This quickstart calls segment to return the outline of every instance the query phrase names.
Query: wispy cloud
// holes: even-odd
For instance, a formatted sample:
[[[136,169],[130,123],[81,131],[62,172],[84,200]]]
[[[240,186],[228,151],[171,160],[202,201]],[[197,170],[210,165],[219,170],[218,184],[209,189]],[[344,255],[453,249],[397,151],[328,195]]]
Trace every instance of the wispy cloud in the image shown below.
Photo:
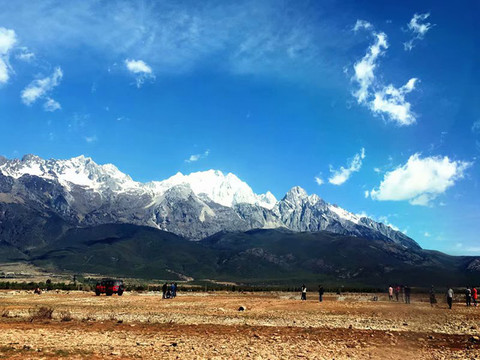
[[[420,154],[416,153],[409,158],[406,164],[386,173],[378,189],[372,189],[369,194],[372,199],[379,200],[387,200],[398,201],[407,200],[413,205],[419,205],[428,206],[438,196],[454,185],[456,181],[464,177],[464,173],[467,168],[471,166],[470,162],[450,160],[446,155],[444,158],[437,156],[421,158]]]
[[[47,98],[46,102],[44,104],[44,110],[49,112],[53,112],[57,110],[61,109],[61,105],[55,100],[51,98]]]
[[[317,185],[321,186],[320,185],[324,184],[324,180],[320,177],[319,176],[315,176],[314,179],[317,184]]]
[[[388,48],[387,37],[383,32],[378,34],[374,34],[375,42],[367,50],[367,52],[362,59],[354,64],[354,75],[353,80],[357,82],[359,86],[358,90],[353,94],[357,99],[358,103],[366,103],[370,94],[370,89],[375,79],[374,71],[377,66],[376,62],[379,56],[384,55],[384,50]]]
[[[480,134],[480,119],[476,120],[472,125],[471,130],[474,134]]]
[[[151,67],[142,60],[125,59],[125,64],[129,72],[135,74],[137,87],[141,87],[145,81],[145,80],[150,79],[155,79],[155,76],[153,72]]]
[[[305,65],[309,66],[303,75],[311,80],[313,68],[318,73],[338,66],[338,62],[332,65],[331,56],[344,53],[343,48],[339,49],[339,43],[352,46],[350,39],[342,35],[343,25],[327,16],[329,9],[312,11],[310,3],[287,2],[281,6],[274,0],[258,1],[254,0],[197,2],[194,6],[188,2],[156,1],[124,1],[108,2],[89,0],[71,3],[46,0],[41,2],[3,2],[0,14],[0,24],[7,22],[22,28],[22,36],[36,52],[63,54],[74,45],[80,47],[88,47],[102,54],[104,60],[111,63],[126,58],[141,59],[155,70],[155,75],[190,72],[198,67],[214,65],[221,71],[236,73],[273,74],[281,77],[301,76]]]
[[[380,90],[375,92],[373,101],[371,101],[369,105],[372,112],[380,115],[384,114],[391,120],[402,126],[414,124],[416,120],[415,114],[411,110],[411,104],[405,100],[405,95],[409,93],[415,89],[415,85],[418,80],[417,78],[411,78],[404,86],[397,88],[390,84]]]
[[[387,35],[383,32],[375,32],[371,24],[365,25],[363,20],[358,20],[353,30],[364,29],[372,29],[371,33],[374,39],[374,43],[369,46],[364,57],[353,65],[354,73],[352,80],[359,86],[353,93],[358,103],[368,107],[375,115],[379,115],[388,121],[393,122],[400,126],[410,125],[416,122],[416,117],[411,108],[411,104],[405,99],[405,95],[413,91],[418,80],[417,78],[411,78],[406,84],[399,88],[391,84],[384,86],[377,81],[375,73],[380,56],[384,55],[389,46],[387,39]]]
[[[87,136],[84,138],[87,143],[93,143],[97,141],[98,139],[96,135],[91,135],[93,136]]]
[[[347,168],[342,166],[337,170],[330,168],[332,175],[328,180],[330,184],[337,185],[341,185],[349,179],[353,172],[358,172],[362,165],[362,161],[365,157],[365,150],[363,147],[360,152],[355,155],[351,160]]]
[[[404,43],[404,47],[405,51],[410,51],[414,48],[414,43],[418,40],[422,40],[427,32],[432,28],[430,27],[436,26],[428,22],[423,23],[430,15],[430,13],[419,14],[415,13],[412,18],[408,24],[408,29],[414,37],[409,41]]]
[[[16,35],[14,30],[4,28],[0,26],[0,84],[4,84],[7,83],[10,77],[10,73],[13,72],[9,63],[9,56],[12,49],[17,41]]]
[[[28,62],[32,61],[35,57],[35,54],[26,47],[21,47],[20,46],[19,51],[15,56],[15,58],[20,60]]]
[[[61,108],[59,103],[47,96],[53,89],[59,85],[63,77],[63,73],[60,67],[56,67],[53,72],[50,76],[32,81],[21,93],[21,99],[24,104],[29,106],[33,104],[39,99],[46,99],[44,106],[45,110],[49,111],[53,111],[57,110]]]
[[[203,158],[209,157],[208,156],[211,150],[207,150],[203,153],[197,154],[191,154],[189,158],[185,160],[185,162],[190,163],[195,162]]]
[[[373,28],[373,25],[367,21],[358,19],[357,20],[353,28],[353,31],[358,31],[362,29],[366,29],[367,30]]]

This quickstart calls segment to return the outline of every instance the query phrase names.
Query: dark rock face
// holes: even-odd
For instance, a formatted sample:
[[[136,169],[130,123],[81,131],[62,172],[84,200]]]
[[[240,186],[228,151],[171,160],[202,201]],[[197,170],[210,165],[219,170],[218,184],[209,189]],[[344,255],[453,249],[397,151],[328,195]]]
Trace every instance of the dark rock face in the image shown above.
[[[417,243],[402,233],[366,217],[359,217],[324,201],[316,195],[309,195],[300,187],[293,187],[283,199],[266,207],[257,203],[233,202],[231,206],[222,205],[204,193],[194,192],[188,183],[173,184],[155,183],[144,184],[135,182],[112,165],[97,165],[91,159],[80,157],[67,160],[45,160],[33,155],[29,155],[20,160],[0,159],[0,240],[26,248],[55,240],[67,228],[92,226],[110,223],[144,225],[167,231],[192,240],[200,240],[221,231],[246,231],[252,229],[284,228],[299,232],[314,232],[326,230],[335,233],[394,243],[409,248],[419,248]],[[222,179],[224,188],[217,190],[220,195],[242,182],[230,173]],[[45,226],[52,230],[50,238],[37,239],[35,235],[39,227]],[[249,187],[243,183],[251,193],[237,193],[234,198],[243,199],[254,196]],[[220,172],[213,172],[218,178],[224,175]],[[231,184],[227,181],[237,181]]]

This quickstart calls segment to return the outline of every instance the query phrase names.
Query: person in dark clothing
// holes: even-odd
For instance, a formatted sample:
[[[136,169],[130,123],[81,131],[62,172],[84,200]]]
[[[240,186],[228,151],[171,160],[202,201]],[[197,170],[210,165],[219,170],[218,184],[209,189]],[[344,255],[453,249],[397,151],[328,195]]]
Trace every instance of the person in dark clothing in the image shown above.
[[[452,309],[453,299],[454,293],[452,288],[449,288],[447,291],[447,303],[449,307],[449,309]]]
[[[163,283],[165,284],[162,287],[162,294],[163,292],[162,298],[164,299],[166,298],[167,288],[167,283]]]
[[[172,297],[175,298],[177,293],[177,283],[173,283],[172,286]]]
[[[435,292],[433,285],[432,286],[430,292],[430,302],[432,308],[437,302]]]
[[[468,286],[465,291],[466,306],[471,306],[471,294],[472,296],[471,290]]]
[[[410,299],[411,289],[408,285],[404,287],[405,302],[406,304],[410,304]]]
[[[396,301],[398,302],[399,300],[400,286],[396,286],[394,290],[395,298],[396,296]]]
[[[305,284],[302,285],[301,294],[301,300],[305,301],[306,299],[306,294],[307,290]]]
[[[318,289],[319,295],[319,302],[322,302],[323,300],[324,289],[323,286],[319,285],[319,291]]]

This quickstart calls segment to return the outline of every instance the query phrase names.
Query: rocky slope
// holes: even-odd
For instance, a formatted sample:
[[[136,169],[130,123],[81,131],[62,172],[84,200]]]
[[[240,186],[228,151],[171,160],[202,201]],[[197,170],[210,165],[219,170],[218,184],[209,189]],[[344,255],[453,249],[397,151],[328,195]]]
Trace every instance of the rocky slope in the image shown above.
[[[178,173],[166,180],[147,183],[136,182],[110,164],[98,165],[92,159],[81,156],[67,160],[46,160],[34,155],[27,155],[20,160],[0,158],[0,242],[27,248],[47,243],[49,239],[36,239],[37,230],[48,225],[51,230],[51,239],[57,238],[69,228],[92,226],[111,223],[124,223],[149,226],[174,233],[192,240],[199,240],[221,231],[244,231],[260,228],[284,228],[295,231],[315,232],[325,230],[340,234],[378,240],[398,244],[407,248],[419,248],[417,243],[402,233],[366,217],[358,216],[336,206],[327,203],[315,194],[309,195],[301,187],[294,187],[279,201],[270,192],[256,195],[247,184],[231,173],[224,175],[221,171],[213,170],[185,175]]]

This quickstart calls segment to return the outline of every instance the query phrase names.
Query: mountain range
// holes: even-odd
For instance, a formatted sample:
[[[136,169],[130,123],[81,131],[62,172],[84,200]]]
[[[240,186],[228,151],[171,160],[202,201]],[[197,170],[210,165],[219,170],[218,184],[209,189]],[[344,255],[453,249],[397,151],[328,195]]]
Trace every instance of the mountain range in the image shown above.
[[[26,155],[21,160],[0,158],[0,240],[12,244],[29,247],[38,245],[38,239],[25,238],[25,234],[44,224],[52,227],[53,236],[60,235],[66,228],[91,226],[114,223],[118,224],[125,223],[152,227],[179,235],[191,240],[200,240],[221,231],[245,231],[253,229],[285,228],[289,230],[314,232],[324,230],[339,234],[375,239],[391,242],[411,248],[420,248],[415,241],[389,226],[364,216],[355,215],[335,205],[329,204],[315,194],[309,195],[300,187],[294,187],[279,201],[270,192],[255,195],[250,186],[231,173],[224,174],[216,169],[184,175],[179,173],[165,180],[145,183],[137,182],[110,164],[98,165],[92,159],[81,156],[67,160],[46,160],[34,155]],[[30,217],[26,224],[15,223],[24,221],[25,216]]]
[[[292,187],[280,201],[272,193],[257,194],[234,174],[211,170],[184,175],[179,173],[165,180],[146,183],[137,182],[110,164],[98,165],[92,159],[81,156],[67,160],[46,160],[34,155],[27,155],[20,160],[0,158],[0,261],[27,261],[47,269],[149,278],[192,279],[209,279],[272,283],[315,281],[373,285],[397,282],[423,285],[427,283],[460,285],[474,280],[480,272],[480,258],[452,256],[422,249],[414,240],[390,226],[350,212],[323,200],[315,194],[308,195],[301,187]]]

